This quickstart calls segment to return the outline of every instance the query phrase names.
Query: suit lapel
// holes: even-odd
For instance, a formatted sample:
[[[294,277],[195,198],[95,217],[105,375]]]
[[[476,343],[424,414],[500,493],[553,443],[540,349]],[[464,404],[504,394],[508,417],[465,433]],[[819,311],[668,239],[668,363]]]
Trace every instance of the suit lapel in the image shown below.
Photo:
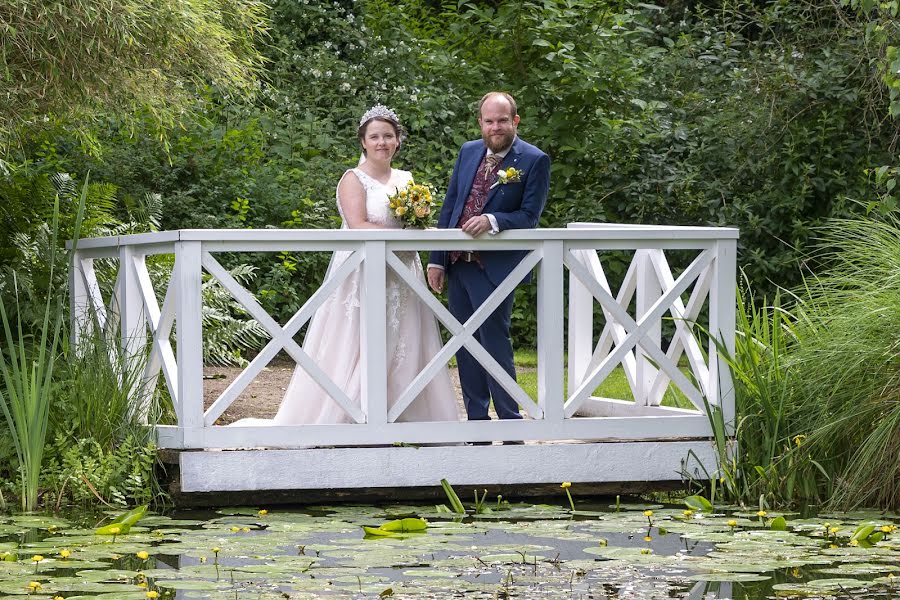
[[[519,168],[518,165],[521,154],[520,141],[517,136],[515,141],[501,163],[500,169],[506,169],[510,167]],[[495,195],[499,190],[501,186],[496,184],[489,192],[485,207],[491,202]]]
[[[472,151],[469,156],[465,157],[460,176],[460,193],[456,200],[456,204],[451,222],[458,226],[464,206],[471,192],[477,170],[486,152],[486,148],[481,144],[480,151]]]

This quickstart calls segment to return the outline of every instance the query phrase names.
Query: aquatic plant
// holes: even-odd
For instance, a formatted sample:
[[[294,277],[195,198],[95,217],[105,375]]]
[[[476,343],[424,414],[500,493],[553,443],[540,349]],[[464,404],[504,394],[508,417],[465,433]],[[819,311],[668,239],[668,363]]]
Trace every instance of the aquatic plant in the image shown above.
[[[0,313],[7,350],[0,353],[0,373],[4,382],[0,392],[0,406],[8,424],[18,460],[22,510],[31,511],[37,509],[38,491],[47,433],[51,398],[54,388],[53,376],[59,349],[61,332],[65,318],[65,289],[48,294],[44,303],[41,321],[37,327],[38,339],[32,340],[26,337],[15,274],[13,277],[13,295],[16,305],[14,326],[11,322],[5,301],[0,297]],[[58,194],[54,200],[53,218],[50,227],[49,258],[49,281],[53,281],[57,255],[60,207]],[[76,242],[80,232],[89,180],[86,176],[79,200],[74,235]]]

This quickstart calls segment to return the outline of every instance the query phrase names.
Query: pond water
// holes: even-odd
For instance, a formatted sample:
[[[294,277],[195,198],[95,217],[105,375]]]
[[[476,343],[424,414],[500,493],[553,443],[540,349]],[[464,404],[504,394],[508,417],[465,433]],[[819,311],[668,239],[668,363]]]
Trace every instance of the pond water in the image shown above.
[[[738,510],[686,515],[682,506],[628,504],[615,507],[604,501],[578,502],[573,514],[564,495],[559,504],[487,504],[493,511],[463,518],[437,510],[434,505],[326,506],[296,508],[262,507],[146,516],[125,535],[97,536],[95,528],[110,520],[110,515],[75,515],[65,518],[36,515],[0,515],[0,597],[144,599],[150,597],[187,599],[386,598],[623,598],[758,599],[780,597],[877,599],[900,598],[900,531],[898,515],[869,512],[820,515],[806,518],[786,513],[787,531],[772,530],[771,522],[784,513],[770,512],[764,516]],[[424,517],[429,525],[426,532],[372,537],[362,530],[406,517]],[[883,538],[851,539],[859,526],[888,529]]]

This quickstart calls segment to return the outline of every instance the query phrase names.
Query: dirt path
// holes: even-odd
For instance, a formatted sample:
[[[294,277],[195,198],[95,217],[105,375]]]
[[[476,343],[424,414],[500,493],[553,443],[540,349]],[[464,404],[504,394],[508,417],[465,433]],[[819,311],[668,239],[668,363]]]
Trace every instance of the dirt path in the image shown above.
[[[288,357],[278,356],[254,379],[217,421],[216,425],[225,425],[245,417],[271,418],[275,415],[289,383],[295,367],[294,361]],[[215,367],[209,366],[204,368],[204,407],[208,408],[213,402],[244,369],[237,367]],[[457,396],[461,416],[465,414],[460,394],[457,370],[451,367],[450,374]]]

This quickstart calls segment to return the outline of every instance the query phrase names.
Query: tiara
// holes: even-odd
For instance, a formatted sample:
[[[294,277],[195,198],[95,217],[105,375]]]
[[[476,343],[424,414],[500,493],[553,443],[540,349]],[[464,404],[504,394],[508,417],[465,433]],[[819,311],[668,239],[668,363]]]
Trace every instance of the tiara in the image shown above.
[[[396,113],[389,108],[381,104],[376,104],[366,111],[360,120],[359,127],[361,127],[371,120],[378,117],[387,119],[399,124],[400,120]]]

